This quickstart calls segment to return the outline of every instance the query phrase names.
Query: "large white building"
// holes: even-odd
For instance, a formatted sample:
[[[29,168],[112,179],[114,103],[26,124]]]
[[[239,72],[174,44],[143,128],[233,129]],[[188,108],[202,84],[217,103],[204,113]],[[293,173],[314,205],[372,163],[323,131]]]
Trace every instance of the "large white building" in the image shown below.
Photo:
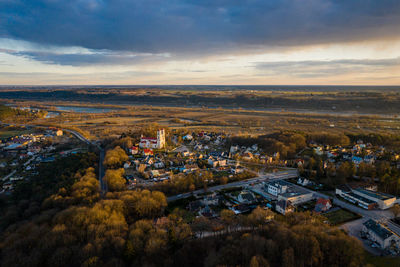
[[[278,195],[286,192],[288,187],[288,184],[282,180],[276,180],[278,181],[274,181],[267,183],[266,188],[268,193],[275,196],[279,196]]]
[[[336,194],[357,205],[365,209],[372,209],[376,208],[383,209],[387,209],[393,206],[397,201],[396,197],[389,194],[384,193],[361,188],[352,189],[347,186],[339,186],[336,190]]]
[[[367,235],[367,238],[372,241],[376,242],[380,247],[380,248],[384,249],[388,248],[392,246],[399,247],[400,243],[400,237],[389,229],[377,222],[371,219],[369,219],[369,220],[363,223],[362,232]]]
[[[163,129],[161,129],[157,131],[157,138],[145,137],[142,136],[140,141],[139,146],[141,148],[151,148],[160,149],[165,147],[165,130]]]
[[[296,205],[310,201],[314,198],[313,193],[302,188],[294,185],[283,180],[279,180],[273,181],[267,183],[265,187],[266,191],[270,194],[278,197],[278,201],[282,200],[291,203],[292,205]]]

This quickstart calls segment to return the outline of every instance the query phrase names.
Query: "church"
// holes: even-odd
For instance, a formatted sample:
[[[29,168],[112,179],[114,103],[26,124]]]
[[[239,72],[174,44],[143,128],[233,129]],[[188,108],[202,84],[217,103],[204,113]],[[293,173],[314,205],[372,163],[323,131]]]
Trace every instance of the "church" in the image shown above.
[[[150,148],[161,149],[165,147],[165,130],[163,129],[161,129],[157,131],[157,138],[145,137],[142,136],[140,140],[139,147],[142,148]]]

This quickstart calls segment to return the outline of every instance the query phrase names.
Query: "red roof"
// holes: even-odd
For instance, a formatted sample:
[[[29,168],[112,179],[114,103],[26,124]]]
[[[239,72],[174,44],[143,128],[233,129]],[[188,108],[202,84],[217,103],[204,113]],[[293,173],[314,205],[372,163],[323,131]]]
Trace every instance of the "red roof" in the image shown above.
[[[157,138],[147,137],[143,137],[142,136],[141,141],[144,140],[157,140]]]
[[[144,149],[143,152],[147,154],[148,153],[153,154],[153,151],[150,149]]]
[[[148,143],[146,142],[149,141],[151,143],[157,144],[156,143],[158,142],[155,140],[150,140],[145,141],[145,140],[144,140],[139,143],[144,143],[142,144],[146,143]]]
[[[316,204],[319,205],[317,204],[322,204],[326,206],[329,202],[330,205],[330,200],[328,199],[320,198],[318,199]]]
[[[132,148],[131,146],[131,150],[138,150],[138,147],[133,146]]]

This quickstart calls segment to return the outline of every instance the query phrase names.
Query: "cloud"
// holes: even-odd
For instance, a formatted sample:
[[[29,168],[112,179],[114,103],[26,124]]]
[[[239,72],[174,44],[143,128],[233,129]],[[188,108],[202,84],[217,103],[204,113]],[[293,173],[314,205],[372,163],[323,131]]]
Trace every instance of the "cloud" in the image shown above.
[[[67,1],[55,0],[2,0],[0,4],[0,17],[5,19],[0,19],[0,37],[23,40],[44,45],[74,46],[97,50],[118,51],[128,51],[136,53],[150,53],[154,54],[167,53],[188,55],[205,53],[214,54],[226,51],[263,47],[308,45],[335,42],[349,42],[385,38],[400,37],[400,1],[396,0],[281,0],[167,0],[71,0]],[[63,60],[72,63],[79,61],[72,56],[64,56]],[[91,56],[85,56],[88,62],[99,60]],[[62,61],[54,59],[55,55],[46,55],[50,61]],[[40,59],[45,56],[36,54],[29,56]]]
[[[266,76],[283,75],[306,78],[331,76],[340,75],[351,73],[363,74],[364,73],[373,73],[386,71],[390,68],[395,67],[400,67],[400,58],[390,58],[386,59],[347,59],[323,61],[324,60],[296,61],[263,62],[254,63],[253,66],[258,72],[258,76]]]
[[[53,64],[75,66],[100,65],[133,65],[160,62],[168,59],[168,55],[164,54],[141,54],[126,52],[100,51],[92,51],[89,53],[63,53],[48,51],[18,51],[7,49],[0,49],[0,52],[6,53],[11,55],[20,56],[30,59],[43,62],[49,64]]]
[[[130,81],[133,79],[154,79],[153,76],[162,76],[163,72],[141,71],[130,71],[108,72],[103,72],[99,71],[91,73],[73,73],[69,74],[65,73],[58,73],[38,71],[39,72],[0,72],[0,82],[8,81],[14,84],[32,84],[32,80],[36,84],[84,84],[91,80],[91,84],[112,84],[116,81]]]

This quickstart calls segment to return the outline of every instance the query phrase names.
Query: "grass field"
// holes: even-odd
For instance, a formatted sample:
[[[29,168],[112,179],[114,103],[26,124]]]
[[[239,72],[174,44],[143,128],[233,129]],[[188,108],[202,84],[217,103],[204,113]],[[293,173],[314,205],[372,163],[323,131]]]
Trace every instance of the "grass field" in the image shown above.
[[[370,264],[376,267],[396,267],[400,266],[400,259],[399,257],[395,257],[385,256],[387,257],[379,256],[374,256],[366,252],[365,255],[366,263]]]
[[[359,219],[361,216],[355,213],[349,211],[347,210],[341,209],[322,215],[325,216],[327,218],[331,225],[337,225],[353,220]]]
[[[26,129],[20,130],[10,130],[0,129],[0,139],[4,139],[15,136],[19,135],[26,134],[30,133],[31,131]]]

